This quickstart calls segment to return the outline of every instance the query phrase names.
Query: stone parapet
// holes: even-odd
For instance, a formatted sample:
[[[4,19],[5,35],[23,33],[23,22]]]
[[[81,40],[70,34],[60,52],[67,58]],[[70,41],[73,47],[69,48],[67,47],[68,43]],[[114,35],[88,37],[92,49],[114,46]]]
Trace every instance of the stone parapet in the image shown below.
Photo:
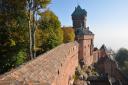
[[[21,82],[21,83],[25,81],[29,83],[30,82],[36,82],[40,83],[44,82],[47,84],[45,85],[63,85],[63,84],[60,83],[63,82],[64,84],[65,85],[68,85],[69,80],[70,82],[69,74],[71,78],[74,71],[75,73],[75,69],[78,63],[78,43],[76,42],[70,42],[72,43],[63,44],[47,52],[28,62],[9,72],[5,73],[5,74],[0,76],[0,83],[7,81],[14,81]],[[58,78],[59,76],[61,81],[58,80]],[[66,77],[63,77],[64,76]]]

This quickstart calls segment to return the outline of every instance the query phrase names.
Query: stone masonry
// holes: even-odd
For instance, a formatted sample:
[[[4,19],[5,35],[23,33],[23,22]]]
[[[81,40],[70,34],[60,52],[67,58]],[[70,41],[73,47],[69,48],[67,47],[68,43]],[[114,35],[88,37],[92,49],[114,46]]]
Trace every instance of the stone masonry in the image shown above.
[[[72,83],[73,79],[73,75],[77,66],[78,66],[78,43],[76,42],[70,42],[72,43],[63,44],[59,46],[54,49],[50,50],[50,51],[45,53],[42,55],[41,55],[35,59],[26,63],[15,69],[1,76],[0,77],[0,85],[11,85],[9,84],[18,85],[23,85],[23,83],[29,84],[29,85],[33,84],[44,85],[69,85],[69,83]]]
[[[89,29],[89,27],[86,27],[87,15],[87,14],[86,10],[82,9],[79,5],[74,9],[76,10],[72,13],[73,27],[75,31],[75,38],[76,40],[79,44],[79,61],[83,60],[86,65],[88,66],[92,64],[93,62],[93,45],[94,35]]]
[[[105,46],[103,45],[99,51],[96,47],[95,49],[93,44],[94,38],[94,34],[88,29],[90,28],[86,26],[87,14],[86,10],[83,9],[78,5],[72,14],[73,26],[73,28],[75,32],[75,42],[71,42],[66,44],[63,44],[43,54],[39,56],[35,59],[28,62],[11,71],[6,73],[6,74],[0,76],[0,85],[11,85],[9,84],[16,85],[22,85],[26,84],[33,85],[31,84],[38,85],[73,85],[75,70],[81,60],[85,62],[83,63],[87,66],[89,66],[95,63],[96,67],[99,69],[100,73],[107,75],[107,77],[110,77],[111,82],[114,82],[115,80],[119,82],[123,82],[122,85],[128,85],[127,81],[120,71],[115,61],[111,59],[110,55],[109,57]]]
[[[86,65],[88,66],[92,64],[93,62],[93,43],[94,35],[89,29],[89,27],[86,27],[86,24],[87,12],[78,5],[75,9],[76,10],[72,13],[73,27],[75,31],[75,36],[76,34],[75,40],[78,42],[73,42],[65,44],[63,44],[47,52],[33,60],[28,62],[13,70],[1,76],[0,77],[0,85],[7,85],[11,83],[15,85],[17,83],[22,85],[23,83],[30,84],[38,83],[42,85],[72,85],[73,81],[73,76],[75,72],[76,67],[77,67],[80,60],[83,60]],[[7,84],[5,83],[6,81],[7,83]]]

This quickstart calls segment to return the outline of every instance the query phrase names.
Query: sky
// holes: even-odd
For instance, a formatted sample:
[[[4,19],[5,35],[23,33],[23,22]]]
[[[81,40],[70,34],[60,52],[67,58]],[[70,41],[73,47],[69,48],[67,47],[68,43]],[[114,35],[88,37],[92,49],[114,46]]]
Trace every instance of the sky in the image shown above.
[[[106,47],[111,48],[116,51],[117,50],[120,48],[127,48],[128,50],[128,0],[52,0],[51,4],[47,7],[50,9],[56,14],[61,22],[61,25],[64,26],[72,26],[72,22],[71,15],[75,8],[78,4],[84,9],[87,11],[87,26],[89,26],[91,31],[95,34],[94,44],[96,48],[97,47],[100,48],[103,43],[104,45],[105,43]]]

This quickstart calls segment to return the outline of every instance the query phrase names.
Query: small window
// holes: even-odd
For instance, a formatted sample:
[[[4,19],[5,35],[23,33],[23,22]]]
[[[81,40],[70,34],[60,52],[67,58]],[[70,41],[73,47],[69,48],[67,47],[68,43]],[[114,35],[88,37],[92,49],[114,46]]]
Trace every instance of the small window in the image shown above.
[[[58,76],[59,74],[59,69],[58,71]]]

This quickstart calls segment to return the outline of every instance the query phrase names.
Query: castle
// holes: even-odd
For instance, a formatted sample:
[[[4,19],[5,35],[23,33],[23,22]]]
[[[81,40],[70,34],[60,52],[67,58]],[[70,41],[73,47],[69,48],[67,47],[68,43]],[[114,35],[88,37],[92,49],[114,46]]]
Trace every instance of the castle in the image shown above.
[[[87,13],[87,12],[78,5],[75,9],[76,10],[72,13],[73,27],[75,31],[76,38],[75,39],[79,44],[79,54],[78,52],[79,56],[78,57],[79,61],[82,60],[83,60],[86,65],[91,65],[93,61],[93,45],[94,35],[89,29],[89,27],[86,27]]]
[[[103,45],[101,48],[101,49],[94,48],[93,42],[94,40],[94,34],[88,29],[90,28],[86,26],[87,16],[87,12],[78,5],[75,9],[76,10],[72,13],[73,27],[74,31],[75,29],[75,42],[67,43],[68,44],[63,44],[41,55],[35,59],[26,63],[15,69],[0,76],[0,85],[6,85],[10,84],[17,85],[29,84],[30,85],[34,84],[41,85],[72,85],[74,80],[73,76],[74,76],[77,65],[78,67],[79,62],[83,62],[86,66],[89,66],[99,61],[101,62],[97,63],[97,68],[99,68],[101,72],[106,73],[114,77],[115,79],[117,73],[118,75],[120,74],[117,70],[116,71],[117,67],[116,63],[109,58],[108,57],[108,52],[106,52],[106,47]],[[122,79],[122,76],[116,79],[118,80]],[[113,73],[116,72],[118,72],[114,75]],[[112,73],[111,74],[111,70],[113,70]],[[108,66],[112,65],[111,66],[111,67]]]

